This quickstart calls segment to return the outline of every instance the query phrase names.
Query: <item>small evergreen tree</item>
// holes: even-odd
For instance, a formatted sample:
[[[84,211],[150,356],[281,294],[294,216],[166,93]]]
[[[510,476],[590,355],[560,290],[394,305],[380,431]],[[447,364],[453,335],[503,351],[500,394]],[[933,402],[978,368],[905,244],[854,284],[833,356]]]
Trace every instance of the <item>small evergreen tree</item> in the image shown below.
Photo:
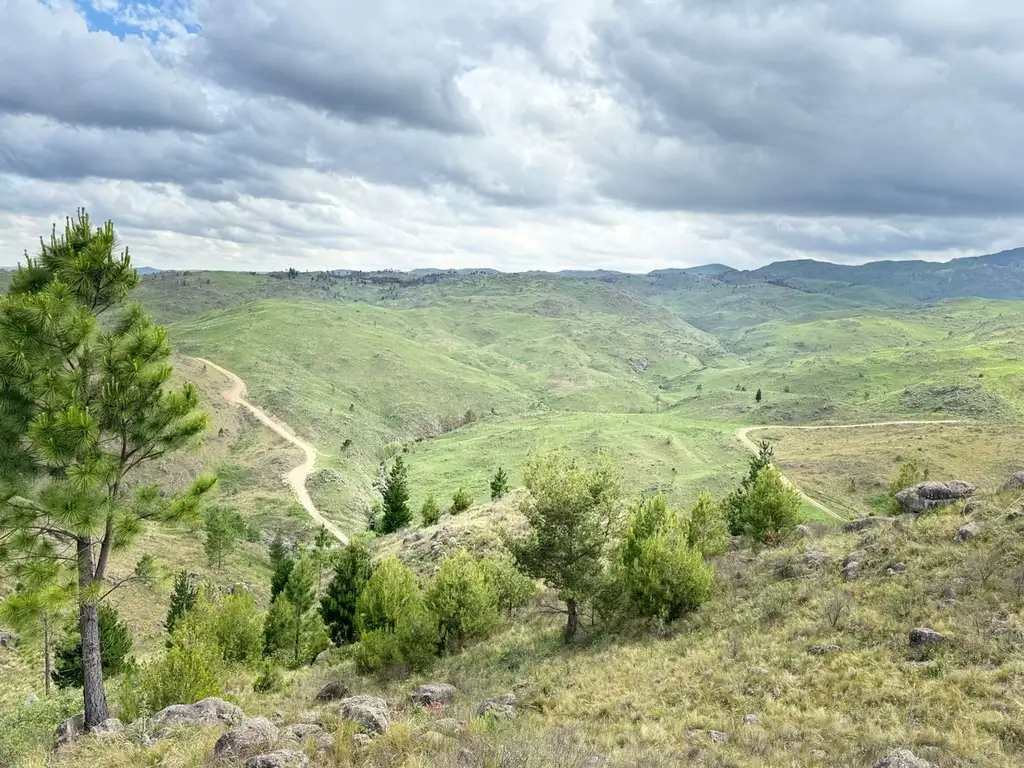
[[[699,496],[697,502],[691,512],[687,530],[687,538],[689,546],[698,551],[705,557],[713,557],[724,551],[729,541],[729,535],[728,524],[721,506],[715,502],[709,491],[703,490]]]
[[[762,400],[762,393],[761,389],[757,389],[755,396],[755,402],[759,404]]]
[[[451,508],[451,514],[458,514],[468,510],[472,506],[473,498],[464,487],[460,487],[453,496]]]
[[[289,552],[284,542],[282,534],[277,532],[268,549],[271,571],[276,571],[281,561],[290,556]]]
[[[499,620],[497,592],[476,560],[464,549],[455,555],[447,557],[442,561],[437,573],[426,589],[425,604],[437,619],[439,646],[451,652],[458,651],[467,640],[485,636],[493,630]]]
[[[204,549],[209,565],[219,569],[223,568],[225,558],[233,551],[244,529],[244,520],[233,510],[217,505],[213,505],[208,508],[205,514],[204,526],[205,532]]]
[[[744,532],[744,526],[742,520],[745,514],[744,509],[749,492],[761,471],[771,465],[774,449],[768,441],[762,440],[757,443],[757,453],[749,458],[747,475],[742,479],[739,487],[728,495],[723,503],[730,535],[741,536]]]
[[[188,571],[183,569],[177,573],[174,582],[167,615],[165,622],[165,628],[169,636],[172,634],[177,623],[195,604],[198,598],[198,588],[194,583],[192,575]]]
[[[529,494],[519,508],[530,526],[527,537],[510,545],[514,558],[521,569],[558,592],[560,599],[565,602],[567,619],[564,636],[566,644],[573,640],[578,629],[580,606],[590,600],[600,590],[604,576],[606,557],[620,517],[620,487],[610,462],[603,456],[591,466],[584,466],[560,453],[545,453],[530,458],[524,472],[524,481]]]
[[[100,644],[104,673],[106,677],[114,677],[124,670],[133,643],[130,630],[114,608],[108,604],[101,603],[98,611]],[[60,688],[81,688],[84,684],[84,674],[82,666],[82,644],[77,622],[69,626],[65,634],[55,646],[54,665],[52,674],[53,682]]]
[[[407,471],[401,456],[397,456],[389,473],[382,493],[383,513],[378,527],[381,534],[388,534],[397,531],[409,524],[412,518],[412,512],[408,505],[409,494],[407,484]]]
[[[388,557],[377,566],[357,602],[357,623],[360,633],[357,661],[366,670],[377,670],[401,665],[423,671],[433,657],[436,646],[436,620],[425,607],[422,595],[411,571],[394,557]]]
[[[316,592],[319,596],[322,588],[323,573],[330,557],[330,549],[335,539],[323,524],[315,535],[314,542],[314,546],[311,556],[314,558],[317,572]]]
[[[286,554],[277,560],[277,564],[271,578],[271,602],[285,589],[295,565],[295,560],[291,556]]]
[[[215,643],[223,660],[231,664],[252,665],[258,661],[263,651],[263,617],[257,609],[253,596],[240,588],[227,595],[211,595],[205,588],[201,588],[194,605],[177,623],[186,632],[193,632]]]
[[[294,613],[294,619],[290,641],[290,648],[296,667],[303,660],[305,648],[311,635],[316,634],[323,634],[323,624],[318,614],[314,609],[317,605],[315,585],[315,565],[307,556],[300,559],[292,570],[282,594],[286,597]]]
[[[424,502],[421,511],[421,517],[424,526],[431,526],[437,524],[440,518],[440,508],[433,494],[430,494]]]
[[[353,540],[348,546],[341,550],[334,567],[333,576],[320,600],[320,614],[326,626],[332,642],[338,646],[355,642],[358,638],[357,617],[356,608],[359,597],[372,574],[373,569],[369,552],[359,540]]]
[[[757,544],[777,545],[789,538],[798,522],[801,499],[799,492],[785,481],[785,479],[775,467],[769,466],[759,472],[745,499],[740,520],[743,533]]]
[[[490,484],[491,494],[491,500],[496,501],[500,499],[507,493],[509,488],[508,475],[502,467],[499,467],[495,475]]]
[[[485,578],[497,596],[499,610],[511,617],[516,610],[526,605],[537,592],[537,583],[532,579],[524,574],[506,557],[484,557],[479,561],[479,565]]]

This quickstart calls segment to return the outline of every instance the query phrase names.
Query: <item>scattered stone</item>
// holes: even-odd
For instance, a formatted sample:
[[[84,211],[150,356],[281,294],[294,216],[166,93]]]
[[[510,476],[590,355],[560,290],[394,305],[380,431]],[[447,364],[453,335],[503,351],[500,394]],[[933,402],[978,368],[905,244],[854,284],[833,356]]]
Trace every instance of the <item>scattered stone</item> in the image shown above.
[[[453,735],[463,732],[467,726],[465,722],[454,718],[441,718],[433,722],[434,729],[443,734],[448,735]]]
[[[829,553],[821,551],[808,551],[802,556],[802,561],[805,566],[810,569],[818,569],[828,564],[831,558]]]
[[[873,548],[877,542],[877,532],[869,530],[862,534],[857,544],[857,549],[865,550]]]
[[[907,567],[906,563],[901,562],[897,562],[892,564],[887,568],[886,573],[888,576],[892,576],[906,572]]]
[[[322,725],[321,714],[315,710],[309,710],[299,714],[297,719],[299,724],[307,724]]]
[[[980,530],[980,525],[976,522],[972,522],[958,528],[954,536],[954,541],[962,543],[970,540],[976,537]]]
[[[753,666],[755,667],[750,667],[748,671],[753,674],[764,676],[770,674],[769,670],[765,668],[761,667]]]
[[[58,725],[55,736],[58,747],[71,743],[85,734],[84,721],[84,714],[78,714],[64,721]]]
[[[331,753],[334,748],[334,737],[325,731],[319,724],[305,723],[300,723],[286,727],[282,733],[285,739],[301,743],[313,742],[317,751],[323,753]]]
[[[908,750],[897,750],[881,758],[874,764],[874,768],[934,768],[933,764],[925,760],[918,757]]]
[[[5,630],[0,630],[0,648],[16,648],[20,640],[18,635],[12,632]]]
[[[245,720],[240,726],[235,727],[221,735],[214,747],[214,754],[216,758],[239,757],[249,756],[271,748],[278,737],[278,728],[265,717],[257,717]]]
[[[754,714],[746,714],[743,719],[743,723],[746,725],[758,725],[760,722],[758,716]]]
[[[411,697],[412,702],[420,706],[439,705],[447,706],[451,703],[456,693],[456,689],[453,685],[445,683],[431,683],[418,686],[413,690]]]
[[[110,739],[115,738],[124,732],[125,727],[121,720],[117,718],[108,718],[89,731],[90,734],[104,739]]]
[[[363,733],[356,733],[353,737],[353,746],[357,749],[362,748],[368,745],[372,742],[372,738],[368,735]]]
[[[308,758],[303,753],[291,750],[278,750],[273,752],[252,757],[245,761],[243,768],[310,768],[311,764]]]
[[[1004,484],[1001,489],[1002,492],[1017,490],[1024,490],[1024,471],[1014,473]]]
[[[171,705],[156,713],[151,719],[154,735],[164,733],[171,726],[197,726],[240,725],[245,718],[243,711],[235,705],[216,697],[209,697],[193,704],[185,705],[181,704]]]
[[[871,528],[894,522],[894,518],[883,516],[871,516],[850,521],[844,524],[842,528],[843,532],[860,532],[865,530]]]
[[[801,524],[794,527],[793,531],[793,535],[797,538],[810,538],[812,535],[812,530],[807,524]]]
[[[1008,513],[1005,517],[1005,521],[1015,521],[1024,518],[1024,510],[1015,510]]]
[[[859,562],[855,561],[849,561],[843,568],[842,572],[844,580],[848,582],[858,579],[861,574],[861,567]]]
[[[967,516],[976,514],[984,510],[985,504],[983,500],[975,499],[967,502],[964,506],[961,512],[962,516]]]
[[[323,686],[323,687],[317,695],[315,699],[316,702],[330,702],[340,700],[346,698],[349,693],[349,689],[347,685],[340,681],[332,681]]]
[[[824,644],[812,646],[807,650],[810,655],[821,656],[840,652],[843,650],[840,646],[832,644]]]
[[[375,734],[383,734],[390,725],[388,706],[386,700],[376,697],[362,695],[348,698],[341,701],[339,712],[342,718],[358,724],[364,733]]]
[[[477,710],[477,715],[481,717],[489,715],[501,720],[515,720],[517,716],[515,708],[516,702],[516,696],[512,693],[507,693],[495,698],[487,699],[480,704]]]
[[[715,743],[719,743],[719,744],[727,742],[728,736],[726,733],[714,730],[708,730],[707,733],[711,740]]]
[[[318,654],[315,658],[312,665],[317,666],[325,665],[329,661],[330,655],[329,649],[325,649]]]
[[[857,550],[848,554],[842,561],[842,567],[844,568],[852,562],[861,563],[867,558],[868,552],[861,550]]]
[[[909,643],[911,647],[922,647],[943,644],[947,642],[947,638],[940,633],[930,628],[924,627],[919,627],[911,630],[909,634]]]
[[[895,497],[905,513],[914,514],[920,514],[953,501],[969,497],[975,493],[976,487],[968,483],[957,480],[952,480],[947,482],[927,481],[898,492]]]

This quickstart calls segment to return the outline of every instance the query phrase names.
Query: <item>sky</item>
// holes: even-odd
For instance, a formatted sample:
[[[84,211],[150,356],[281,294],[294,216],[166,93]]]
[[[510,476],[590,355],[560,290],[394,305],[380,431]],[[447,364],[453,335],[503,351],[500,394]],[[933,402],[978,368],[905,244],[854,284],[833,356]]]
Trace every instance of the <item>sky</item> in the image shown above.
[[[1014,0],[552,0],[152,0],[0,0],[0,264],[12,264],[59,220],[83,204],[95,219],[113,219],[136,264],[185,269],[380,268],[612,269],[635,272],[716,262],[747,269],[781,259],[814,258],[847,263],[893,258],[945,259],[1024,246],[1024,4]]]

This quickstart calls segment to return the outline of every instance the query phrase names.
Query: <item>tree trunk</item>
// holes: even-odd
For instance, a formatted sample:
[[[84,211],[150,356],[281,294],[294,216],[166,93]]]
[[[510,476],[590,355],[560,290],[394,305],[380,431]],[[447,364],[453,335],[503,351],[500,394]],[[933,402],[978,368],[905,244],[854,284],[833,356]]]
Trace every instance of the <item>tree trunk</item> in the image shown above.
[[[572,642],[576,634],[579,625],[578,606],[577,602],[575,598],[570,598],[566,600],[567,616],[567,621],[564,633],[564,641],[567,645]]]
[[[51,690],[51,664],[49,615],[43,615],[43,638],[44,670],[44,687],[45,695],[49,697]]]
[[[91,729],[108,719],[108,714],[103,677],[98,618],[98,605],[84,602],[79,605],[79,626],[82,643],[82,660],[85,729]]]

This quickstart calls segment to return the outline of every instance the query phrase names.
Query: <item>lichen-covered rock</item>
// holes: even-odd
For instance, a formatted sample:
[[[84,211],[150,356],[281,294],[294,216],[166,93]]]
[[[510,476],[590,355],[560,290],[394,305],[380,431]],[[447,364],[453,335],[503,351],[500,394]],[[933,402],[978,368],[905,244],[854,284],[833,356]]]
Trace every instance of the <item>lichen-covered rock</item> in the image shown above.
[[[843,532],[860,532],[867,529],[893,523],[895,518],[884,516],[872,516],[858,519],[846,522],[842,527]]]
[[[270,749],[278,737],[278,729],[267,718],[258,717],[245,720],[242,724],[231,729],[220,736],[214,747],[214,754],[217,758],[240,757],[250,756]]]
[[[1024,490],[1024,471],[1013,473],[1004,484],[1001,489],[1003,492]]]
[[[861,564],[857,561],[850,561],[845,564],[842,571],[844,581],[852,581],[858,579],[861,574]]]
[[[55,735],[56,745],[59,747],[71,743],[84,735],[85,731],[84,722],[84,714],[78,714],[64,721],[58,725]]]
[[[724,743],[728,741],[728,735],[723,732],[715,730],[708,730],[707,733],[711,740],[715,743]]]
[[[151,722],[155,734],[165,732],[169,727],[178,725],[187,726],[237,725],[242,723],[245,718],[243,711],[237,706],[216,697],[209,697],[193,704],[181,704],[171,705],[157,712],[152,718]]]
[[[124,733],[125,726],[119,718],[108,718],[94,728],[89,731],[90,734],[103,739],[113,739]]]
[[[909,634],[909,645],[913,647],[921,647],[939,645],[947,642],[947,637],[930,628],[924,627],[919,627],[911,630]]]
[[[284,739],[301,744],[312,742],[317,752],[324,753],[331,753],[334,748],[334,739],[332,735],[325,731],[321,725],[310,723],[298,723],[285,728],[282,733]]]
[[[976,537],[981,529],[980,525],[976,522],[972,522],[958,528],[954,535],[954,541],[961,543],[968,541]]]
[[[898,750],[888,754],[880,759],[874,764],[874,768],[934,768],[933,764],[923,759],[916,757],[910,750]]]
[[[453,700],[457,690],[453,685],[445,683],[431,683],[418,686],[412,691],[411,698],[412,702],[420,706],[440,705],[445,706],[449,705]]]
[[[335,701],[343,699],[347,697],[349,693],[349,689],[347,685],[340,681],[332,681],[324,685],[314,700],[322,703]]]
[[[832,644],[823,644],[819,645],[815,645],[808,648],[808,653],[812,655],[821,656],[840,652],[843,650],[840,646]]]
[[[919,514],[956,500],[962,499],[972,496],[977,488],[969,483],[958,480],[952,480],[946,482],[928,481],[898,492],[895,497],[904,512],[911,514]]]
[[[243,768],[310,768],[311,764],[309,758],[303,753],[291,750],[279,750],[252,757],[245,761]]]
[[[758,725],[760,722],[758,716],[754,714],[746,714],[743,719],[743,723],[746,725]]]
[[[364,695],[347,698],[340,702],[339,714],[345,719],[358,724],[363,732],[369,734],[383,734],[390,725],[390,720],[387,702],[380,698]]]
[[[19,637],[15,633],[5,630],[0,630],[0,648],[16,648],[19,642]]]
[[[842,562],[842,567],[844,568],[852,562],[858,562],[856,563],[864,562],[868,555],[867,551],[861,550],[856,550],[846,555]]]
[[[502,720],[515,720],[517,716],[515,707],[516,703],[516,696],[512,693],[507,693],[498,697],[485,700],[477,707],[477,715],[481,717],[489,716]]]

